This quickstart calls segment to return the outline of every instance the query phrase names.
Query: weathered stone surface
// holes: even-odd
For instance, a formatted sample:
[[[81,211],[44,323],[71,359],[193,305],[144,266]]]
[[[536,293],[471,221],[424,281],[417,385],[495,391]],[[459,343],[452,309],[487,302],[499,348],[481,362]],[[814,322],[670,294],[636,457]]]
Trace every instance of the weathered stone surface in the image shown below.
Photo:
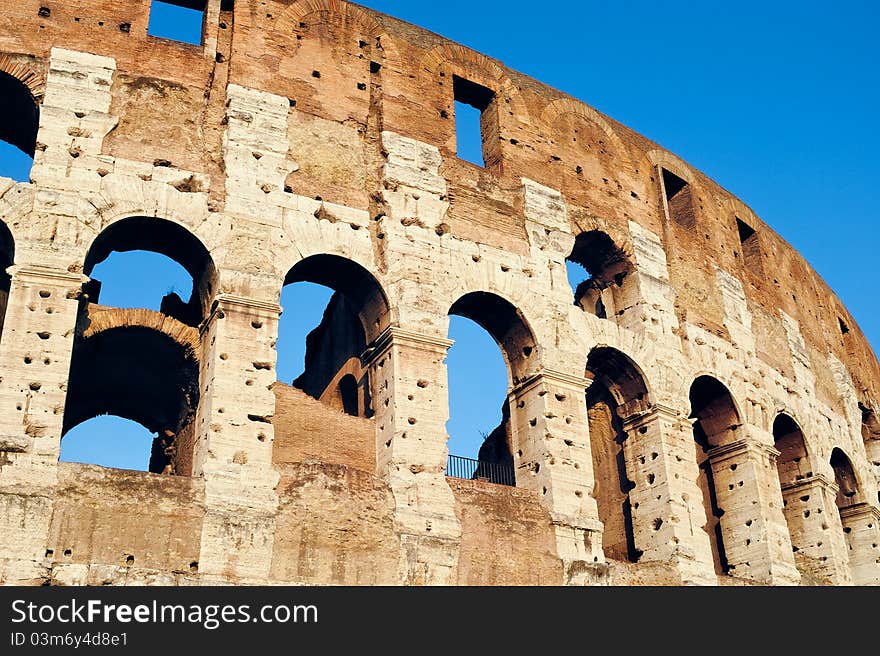
[[[667,151],[602,114],[463,46],[350,3],[328,0],[240,0],[231,12],[208,0],[201,46],[148,36],[149,1],[75,0],[41,15],[28,3],[5,3],[0,12],[0,67],[32,115],[34,163],[29,184],[0,179],[0,428],[0,583],[21,585],[368,584],[714,585],[879,583],[880,364],[849,313],[808,264],[741,201]],[[499,342],[509,368],[507,444],[516,487],[446,478],[448,314],[475,319]],[[153,474],[58,463],[61,439],[72,421],[114,409],[111,398],[90,398],[81,380],[96,335],[142,356],[134,379],[166,403]],[[112,250],[154,249],[178,261],[194,278],[194,302],[167,296],[159,313],[103,308],[92,269]],[[300,280],[331,286],[339,298],[309,342],[311,370],[297,381],[275,382],[281,287]],[[483,167],[456,158],[455,99],[482,110]],[[581,265],[590,277],[573,289],[566,274],[567,261]],[[153,425],[158,410],[145,402],[129,417]],[[2,105],[4,125],[26,125],[26,118]],[[167,365],[178,347],[189,366]]]

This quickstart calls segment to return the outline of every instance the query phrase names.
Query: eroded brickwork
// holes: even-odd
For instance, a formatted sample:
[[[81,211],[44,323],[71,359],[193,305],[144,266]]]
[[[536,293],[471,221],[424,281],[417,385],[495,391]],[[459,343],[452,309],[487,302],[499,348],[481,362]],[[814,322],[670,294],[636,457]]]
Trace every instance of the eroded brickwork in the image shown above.
[[[206,1],[202,45],[181,44],[147,35],[149,0],[6,3],[0,11],[0,81],[12,100],[0,110],[0,137],[35,154],[30,183],[0,179],[5,314],[0,347],[0,581],[11,584],[276,583],[331,584],[875,584],[880,582],[879,429],[880,365],[846,308],[801,257],[738,199],[675,156],[595,110],[481,55],[410,25],[341,0]],[[507,437],[516,487],[446,477],[448,315],[469,316],[492,334],[504,353],[509,375]],[[152,249],[176,260],[194,277],[194,301],[166,297],[160,313],[104,308],[91,269],[112,250]],[[103,411],[124,414],[161,432],[149,474],[58,463],[61,438],[71,425]],[[276,339],[283,284],[303,281],[331,286],[339,298],[309,343],[315,368],[297,388],[276,382]],[[482,110],[483,168],[456,158],[455,99]],[[115,358],[131,353],[131,380],[89,377],[91,358]],[[572,290],[565,261],[582,265],[592,277]]]

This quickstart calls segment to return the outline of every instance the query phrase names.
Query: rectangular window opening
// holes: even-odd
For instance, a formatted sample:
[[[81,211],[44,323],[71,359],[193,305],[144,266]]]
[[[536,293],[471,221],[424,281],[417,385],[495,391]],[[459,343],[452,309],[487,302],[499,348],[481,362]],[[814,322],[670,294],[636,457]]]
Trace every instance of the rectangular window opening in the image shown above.
[[[744,264],[747,268],[758,272],[762,272],[761,263],[761,253],[758,235],[757,231],[739,218],[735,217],[736,223]]]
[[[207,0],[151,0],[151,6],[148,27],[148,35],[201,46]]]
[[[693,228],[696,224],[696,215],[694,209],[691,187],[686,181],[668,170],[661,168],[663,182],[668,210],[669,218],[684,227]]]
[[[482,167],[495,162],[496,157],[489,145],[494,145],[498,133],[496,112],[488,111],[493,105],[496,96],[492,90],[458,76],[453,76],[457,154],[459,158]]]

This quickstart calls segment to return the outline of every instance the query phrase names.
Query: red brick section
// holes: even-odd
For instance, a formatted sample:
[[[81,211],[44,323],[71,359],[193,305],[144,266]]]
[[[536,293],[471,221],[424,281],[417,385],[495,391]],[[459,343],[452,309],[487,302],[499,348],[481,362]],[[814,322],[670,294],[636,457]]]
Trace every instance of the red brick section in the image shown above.
[[[276,382],[272,389],[276,396],[276,413],[272,420],[275,427],[275,440],[273,450],[273,463],[280,464],[314,461],[341,465],[371,473],[375,472],[375,427],[372,420],[351,416],[338,409],[320,402],[298,389]]]

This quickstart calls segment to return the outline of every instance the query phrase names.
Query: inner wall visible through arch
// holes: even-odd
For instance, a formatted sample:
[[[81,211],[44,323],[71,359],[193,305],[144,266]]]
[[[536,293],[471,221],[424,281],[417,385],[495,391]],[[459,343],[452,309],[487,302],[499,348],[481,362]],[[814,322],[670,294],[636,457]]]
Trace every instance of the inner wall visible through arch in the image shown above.
[[[509,422],[503,422],[503,409],[506,399],[508,381],[505,362],[500,349],[490,334],[472,320],[454,315],[450,317],[449,337],[454,342],[448,353],[446,360],[448,380],[449,417],[447,424],[449,454],[479,460],[481,446],[491,436],[495,442],[509,436]]]

